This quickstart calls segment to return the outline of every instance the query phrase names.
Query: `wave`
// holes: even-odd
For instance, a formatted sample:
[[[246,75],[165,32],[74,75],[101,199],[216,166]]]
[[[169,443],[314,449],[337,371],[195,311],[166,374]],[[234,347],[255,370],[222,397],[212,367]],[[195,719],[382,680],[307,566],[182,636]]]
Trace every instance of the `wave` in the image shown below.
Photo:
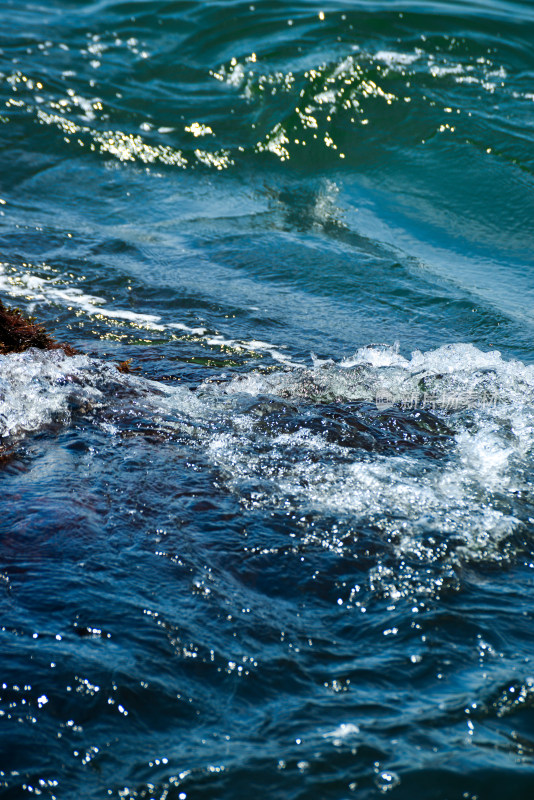
[[[207,48],[211,29],[219,36],[219,19],[201,19],[203,42],[187,35],[178,50],[159,52],[167,39],[157,24],[156,12],[144,16],[137,38],[112,30],[105,23],[94,26],[86,19],[81,31],[63,30],[69,45],[60,39],[36,41],[22,60],[18,49],[11,65],[0,76],[6,107],[4,122],[30,123],[36,137],[42,125],[58,132],[67,150],[148,165],[224,170],[242,165],[243,160],[265,156],[303,168],[313,158],[315,168],[359,168],[426,145],[464,149],[474,155],[487,155],[531,173],[529,112],[533,97],[528,75],[532,65],[525,53],[532,23],[525,19],[521,38],[509,21],[511,50],[502,44],[502,26],[474,15],[458,16],[437,4],[432,14],[357,10],[319,15],[299,12],[294,20],[278,19],[273,44],[270,12],[246,13],[236,39],[225,23],[224,40]],[[230,49],[234,54],[222,61],[219,54]],[[270,38],[264,37],[263,27],[270,26]],[[491,118],[486,112],[487,103],[493,104]]]
[[[394,346],[371,346],[360,349],[352,358],[339,362],[316,359],[313,367],[292,367],[265,374],[255,372],[221,381],[203,383],[194,391],[120,374],[114,366],[86,357],[34,351],[1,357],[2,438],[12,443],[47,425],[92,422],[109,436],[143,434],[149,429],[202,452],[207,469],[215,470],[224,492],[236,493],[244,507],[287,514],[300,521],[300,548],[326,547],[358,557],[359,543],[371,530],[386,549],[370,569],[369,580],[373,591],[394,601],[407,595],[430,596],[459,586],[465,564],[488,563],[505,565],[519,556],[518,540],[531,520],[533,502],[530,479],[534,446],[534,368],[466,344],[454,344],[404,358]]]

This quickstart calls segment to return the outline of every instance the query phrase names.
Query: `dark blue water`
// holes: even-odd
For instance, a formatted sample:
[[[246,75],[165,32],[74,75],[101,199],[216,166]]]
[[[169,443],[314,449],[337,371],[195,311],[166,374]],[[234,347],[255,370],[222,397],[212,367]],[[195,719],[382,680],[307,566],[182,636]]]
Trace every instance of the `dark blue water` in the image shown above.
[[[2,798],[225,800],[375,800],[385,794],[393,800],[530,800],[534,792],[534,670],[532,645],[534,574],[534,279],[534,6],[525,0],[276,2],[5,0],[0,3],[0,298],[43,321],[53,335],[79,349],[76,357],[33,351],[0,357],[0,643],[0,794]],[[132,374],[121,374],[114,364],[131,358]]]

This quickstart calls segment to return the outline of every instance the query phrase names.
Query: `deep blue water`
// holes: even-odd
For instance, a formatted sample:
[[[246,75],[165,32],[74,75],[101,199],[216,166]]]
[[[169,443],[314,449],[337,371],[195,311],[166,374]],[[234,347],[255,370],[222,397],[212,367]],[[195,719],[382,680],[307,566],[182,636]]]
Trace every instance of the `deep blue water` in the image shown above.
[[[0,299],[33,315],[81,355],[38,352],[0,356],[0,794],[1,798],[225,800],[376,800],[524,800],[534,795],[534,348],[534,5],[526,0],[278,2],[0,0]],[[120,374],[114,364],[131,358],[132,374]]]

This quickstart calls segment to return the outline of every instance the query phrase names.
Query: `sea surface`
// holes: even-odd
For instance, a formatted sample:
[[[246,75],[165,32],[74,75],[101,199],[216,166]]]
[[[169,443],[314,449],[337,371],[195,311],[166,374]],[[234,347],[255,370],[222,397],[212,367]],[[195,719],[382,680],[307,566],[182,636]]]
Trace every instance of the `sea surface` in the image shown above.
[[[43,322],[53,336],[76,347],[78,355],[32,350],[0,359],[0,798],[67,800],[378,800],[530,800],[534,795],[534,5],[531,0],[234,0],[0,0],[0,299]],[[129,375],[115,365],[131,359]]]

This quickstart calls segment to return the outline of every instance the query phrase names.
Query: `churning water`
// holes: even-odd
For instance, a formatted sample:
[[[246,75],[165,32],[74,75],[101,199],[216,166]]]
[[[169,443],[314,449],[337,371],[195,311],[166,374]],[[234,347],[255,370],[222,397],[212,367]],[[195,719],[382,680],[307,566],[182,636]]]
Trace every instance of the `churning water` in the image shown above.
[[[0,4],[0,298],[43,321],[56,338],[74,344],[80,355],[36,351],[0,356],[0,644],[0,794],[1,798],[225,800],[375,800],[383,795],[401,800],[530,800],[534,791],[534,667],[532,645],[534,574],[534,280],[534,7],[525,0],[299,2],[163,0],[3,0]],[[133,372],[123,375],[114,364],[132,358]]]

